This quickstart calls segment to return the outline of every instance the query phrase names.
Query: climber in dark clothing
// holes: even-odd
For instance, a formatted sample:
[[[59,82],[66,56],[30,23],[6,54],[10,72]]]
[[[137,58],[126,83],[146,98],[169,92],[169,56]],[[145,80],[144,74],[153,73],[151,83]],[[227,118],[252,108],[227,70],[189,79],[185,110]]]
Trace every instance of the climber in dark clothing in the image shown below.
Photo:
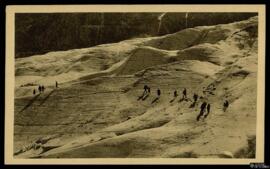
[[[144,85],[144,90],[143,95],[147,94],[148,90],[148,86],[146,85]]]
[[[210,111],[210,108],[211,106],[208,102],[207,108],[207,112],[209,115]]]
[[[39,85],[38,89],[40,94],[42,91],[42,89],[40,85]]]
[[[36,90],[34,89],[33,91],[33,95],[35,95],[36,94]]]
[[[204,115],[204,119],[205,118],[209,115],[211,106],[208,102],[207,109],[207,114]]]
[[[178,95],[176,89],[174,92],[174,97],[177,97]]]
[[[183,98],[181,99],[186,99],[187,97],[187,92],[185,87],[182,93],[183,93]]]
[[[42,84],[41,89],[43,93],[45,90],[45,88]]]
[[[193,98],[195,103],[197,101],[198,97],[198,95],[194,93]]]
[[[170,100],[170,103],[175,102],[173,101],[177,98],[178,94],[176,89],[173,93],[173,97],[174,96],[172,100]]]
[[[157,97],[150,103],[152,104],[158,101],[160,97],[161,93],[160,89],[157,89]]]
[[[193,96],[194,101],[193,102],[189,107],[190,108],[194,108],[196,104],[198,97],[198,96],[195,92]]]
[[[157,92],[158,97],[160,97],[161,93],[160,89],[158,89]]]
[[[56,80],[56,84],[55,82],[56,85],[56,88],[58,88],[58,82]]]
[[[144,85],[144,90],[146,91],[148,87],[147,85]]]
[[[229,105],[229,103],[226,99],[223,105],[223,111],[225,112],[227,109]]]
[[[143,89],[144,87],[144,90],[141,96],[139,96],[137,100],[143,99],[142,100],[146,99],[146,97],[150,96],[148,95],[150,92],[150,88],[146,85],[144,85]]]
[[[197,120],[198,122],[200,118],[204,113],[205,109],[207,105],[207,104],[208,103],[204,102],[202,103],[200,108],[201,108],[199,115],[197,116]]]
[[[147,84],[144,88],[144,92],[142,96],[142,100],[143,100],[147,99],[150,94],[150,87],[147,86]]]

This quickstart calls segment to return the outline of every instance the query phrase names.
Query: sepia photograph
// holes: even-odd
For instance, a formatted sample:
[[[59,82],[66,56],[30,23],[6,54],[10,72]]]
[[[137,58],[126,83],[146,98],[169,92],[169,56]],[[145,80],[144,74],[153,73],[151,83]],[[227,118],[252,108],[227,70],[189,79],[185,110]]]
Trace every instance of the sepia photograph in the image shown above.
[[[265,9],[263,5],[94,5],[79,6],[74,5],[46,6],[39,5],[30,7],[14,6],[7,8],[7,19],[6,90],[7,107],[5,114],[5,155],[7,163],[60,163],[64,164],[77,163],[180,163],[239,163],[263,162],[264,130],[264,88],[265,32]]]

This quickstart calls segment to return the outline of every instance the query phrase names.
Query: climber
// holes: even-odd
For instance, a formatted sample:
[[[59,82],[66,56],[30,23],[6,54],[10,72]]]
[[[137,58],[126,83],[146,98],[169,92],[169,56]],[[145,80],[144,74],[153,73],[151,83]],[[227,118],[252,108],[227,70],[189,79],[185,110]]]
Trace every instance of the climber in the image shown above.
[[[146,85],[144,85],[144,90],[141,96],[139,96],[137,100],[141,100],[139,99],[145,100],[146,98],[147,97],[148,97],[150,92],[150,88]]]
[[[198,98],[198,96],[195,92],[193,96],[194,102],[196,102]]]
[[[208,102],[207,109],[207,114],[204,115],[204,119],[205,118],[209,115],[210,111],[210,108],[211,106]]]
[[[157,92],[157,97],[150,103],[153,104],[159,100],[161,93],[160,89],[158,87]]]
[[[223,111],[225,112],[227,109],[229,105],[229,103],[226,99],[223,105]]]
[[[144,89],[143,96],[147,94],[148,92],[148,86],[146,85],[144,85]]]
[[[158,99],[160,97],[161,93],[160,89],[157,89],[157,91]]]
[[[178,95],[176,89],[174,92],[174,97],[177,97]]]
[[[211,107],[210,103],[208,103],[207,108],[207,112],[209,115],[210,111],[210,107]]]
[[[185,87],[182,93],[183,93],[183,95],[182,99],[186,99],[187,97],[187,92]]]
[[[36,90],[34,89],[33,91],[33,95],[35,95],[36,94]]]
[[[58,82],[56,80],[55,86],[56,84],[56,88],[58,88]]]
[[[197,117],[197,121],[199,121],[200,117],[204,114],[205,108],[207,104],[208,103],[204,102],[202,103],[200,108],[201,108],[199,115]]]
[[[150,87],[146,86],[144,92],[142,96],[142,100],[146,100],[150,94]]]
[[[39,85],[38,89],[40,94],[42,91],[42,89],[40,85]]]
[[[170,103],[175,102],[173,101],[177,98],[178,94],[176,89],[173,93],[173,97],[174,96],[172,100],[170,100]]]
[[[190,108],[194,108],[196,104],[198,97],[198,96],[195,92],[193,96],[194,101],[193,102],[189,107]]]

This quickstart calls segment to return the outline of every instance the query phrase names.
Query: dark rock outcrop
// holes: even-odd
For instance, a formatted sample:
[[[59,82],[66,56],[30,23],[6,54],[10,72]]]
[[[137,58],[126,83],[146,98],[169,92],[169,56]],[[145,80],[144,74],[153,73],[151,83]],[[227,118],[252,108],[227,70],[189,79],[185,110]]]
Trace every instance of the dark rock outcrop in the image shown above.
[[[89,47],[100,44],[117,42],[126,39],[137,37],[153,36],[162,35],[170,33],[174,33],[187,27],[191,27],[203,25],[213,25],[232,22],[246,19],[257,14],[255,13],[189,13],[186,21],[186,13],[166,13],[160,20],[161,13],[50,13],[44,14],[39,13],[33,14],[25,13],[23,14],[16,14],[15,19],[15,46],[16,58],[30,56],[36,54],[43,54],[50,51],[64,50],[71,49]]]

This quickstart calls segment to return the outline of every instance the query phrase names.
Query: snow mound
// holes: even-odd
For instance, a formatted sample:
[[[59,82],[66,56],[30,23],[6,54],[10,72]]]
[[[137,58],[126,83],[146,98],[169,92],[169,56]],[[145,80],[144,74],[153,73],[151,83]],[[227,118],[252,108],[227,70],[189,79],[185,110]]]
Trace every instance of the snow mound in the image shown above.
[[[145,46],[147,47],[142,47],[138,48],[134,51],[132,53],[129,57],[125,64],[118,74],[121,75],[129,74],[133,74],[139,71],[147,68],[153,66],[155,66],[168,63],[170,58],[174,56],[175,56],[177,51],[167,51],[158,49],[151,47]]]

